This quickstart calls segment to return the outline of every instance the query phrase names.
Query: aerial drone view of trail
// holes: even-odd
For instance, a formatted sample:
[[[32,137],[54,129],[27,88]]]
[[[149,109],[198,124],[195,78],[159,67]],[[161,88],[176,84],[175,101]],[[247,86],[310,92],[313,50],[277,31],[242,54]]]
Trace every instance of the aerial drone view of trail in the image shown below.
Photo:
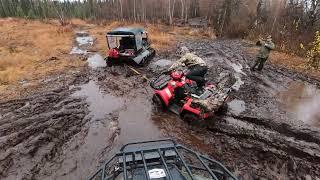
[[[220,38],[206,34],[194,27],[182,27],[172,28],[165,25],[144,25],[120,22],[103,25],[74,19],[71,24],[61,27],[57,20],[51,20],[46,22],[11,18],[2,18],[0,22],[1,45],[0,52],[1,58],[11,60],[6,63],[0,59],[0,140],[0,179],[86,179],[125,144],[130,142],[170,138],[181,144],[217,160],[225,165],[234,175],[240,179],[320,179],[320,81],[319,76],[304,73],[295,69],[277,64],[278,52],[274,52],[262,71],[251,71],[250,68],[255,60],[256,45],[250,41],[239,39]],[[209,118],[206,127],[195,127],[173,113],[160,111],[155,107],[152,99],[154,91],[149,85],[149,81],[168,68],[181,57],[177,52],[183,47],[205,61],[208,67],[207,80],[216,84],[218,77],[227,72],[235,79],[229,86],[232,90],[229,95],[226,112]],[[106,33],[119,26],[144,26],[148,33],[151,44],[157,54],[143,66],[125,65],[114,65],[110,68],[105,60],[107,45]],[[22,60],[16,60],[21,58],[30,59],[28,63]]]

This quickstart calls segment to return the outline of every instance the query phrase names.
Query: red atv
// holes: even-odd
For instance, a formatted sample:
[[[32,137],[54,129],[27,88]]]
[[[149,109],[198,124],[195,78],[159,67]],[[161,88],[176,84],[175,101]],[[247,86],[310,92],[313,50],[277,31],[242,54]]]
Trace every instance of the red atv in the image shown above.
[[[184,72],[180,71],[174,71],[169,75],[161,74],[160,76],[151,81],[150,85],[154,90],[154,94],[152,99],[156,106],[164,111],[169,110],[176,114],[180,115],[182,119],[190,123],[197,123],[206,119],[212,116],[216,113],[221,112],[226,109],[226,102],[229,96],[228,95],[231,90],[230,88],[220,88],[221,86],[206,83],[208,84],[205,87],[203,92],[196,91],[196,83],[191,80],[187,79]],[[214,102],[213,108],[206,108],[207,104],[211,104]]]

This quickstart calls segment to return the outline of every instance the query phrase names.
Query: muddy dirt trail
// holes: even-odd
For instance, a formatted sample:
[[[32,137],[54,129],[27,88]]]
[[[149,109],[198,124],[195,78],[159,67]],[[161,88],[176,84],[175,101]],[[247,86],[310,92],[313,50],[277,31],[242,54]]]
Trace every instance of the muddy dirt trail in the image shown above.
[[[262,73],[250,72],[248,68],[253,59],[244,52],[243,47],[250,46],[240,41],[209,41],[181,42],[178,46],[186,46],[206,61],[210,67],[208,78],[214,82],[221,72],[232,72],[237,80],[234,85],[228,112],[223,116],[216,117],[207,129],[198,129],[190,126],[173,114],[154,112],[151,101],[152,90],[144,79],[134,74],[128,69],[124,67],[107,68],[101,55],[87,51],[94,43],[94,39],[85,32],[77,32],[76,47],[71,49],[72,54],[83,56],[88,62],[88,67],[73,77],[66,77],[63,81],[59,78],[49,84],[55,84],[54,88],[35,93],[29,96],[0,103],[0,162],[0,179],[84,179],[93,173],[102,162],[114,154],[122,145],[132,141],[156,139],[170,137],[181,143],[221,161],[241,179],[313,179],[320,178],[320,154],[319,81],[295,73],[285,69],[278,69],[268,64]],[[169,66],[172,61],[176,59],[175,52],[167,56],[159,54],[147,67],[137,69],[151,77],[160,70]]]

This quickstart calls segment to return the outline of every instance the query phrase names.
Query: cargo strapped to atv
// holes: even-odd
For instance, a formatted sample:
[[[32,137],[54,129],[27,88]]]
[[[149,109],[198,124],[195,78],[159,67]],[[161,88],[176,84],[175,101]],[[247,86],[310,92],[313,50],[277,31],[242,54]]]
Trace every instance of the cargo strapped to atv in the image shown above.
[[[178,180],[195,179],[237,179],[234,175],[219,162],[202,155],[194,151],[176,143],[176,142],[170,139],[165,139],[161,140],[149,141],[130,143],[125,145],[121,148],[120,152],[113,156],[109,161],[105,162],[101,168],[91,177],[88,179],[93,180],[100,179],[104,180],[119,179],[127,180],[128,179],[138,180],[161,179]]]

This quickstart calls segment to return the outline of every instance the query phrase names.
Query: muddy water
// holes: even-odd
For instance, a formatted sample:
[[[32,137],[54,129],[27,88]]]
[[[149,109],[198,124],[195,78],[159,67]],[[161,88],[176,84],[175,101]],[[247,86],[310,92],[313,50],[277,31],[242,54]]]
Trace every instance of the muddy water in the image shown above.
[[[121,146],[129,142],[141,141],[157,139],[163,137],[159,128],[152,120],[152,112],[151,110],[152,106],[150,101],[146,101],[145,97],[139,97],[135,99],[127,101],[124,110],[120,111],[118,119],[120,132],[118,140],[114,142],[115,144],[114,150],[118,151]]]
[[[76,37],[76,40],[79,45],[79,46],[86,45],[93,45],[93,41],[94,39],[90,36],[86,36],[82,37]]]
[[[51,177],[58,179],[82,179],[92,174],[95,170],[103,161],[108,159],[120,149],[122,145],[130,142],[157,139],[163,137],[159,128],[152,120],[152,108],[151,101],[138,91],[135,94],[134,99],[130,95],[122,97],[116,97],[108,93],[102,92],[96,82],[92,80],[86,84],[79,86],[80,90],[76,91],[72,96],[77,97],[85,97],[89,111],[88,118],[91,118],[83,130],[64,146],[64,155],[62,164]]]
[[[77,43],[79,46],[88,45],[93,45],[94,41],[94,38],[90,36],[88,32],[86,31],[77,31],[75,32],[76,38],[77,39],[75,39]]]
[[[93,45],[94,39],[93,37],[89,36],[88,32],[84,31],[76,31],[75,34],[76,38],[75,39],[75,46],[71,49],[70,54],[82,55],[86,55],[90,53],[87,51],[88,47]]]
[[[115,128],[111,113],[123,107],[125,101],[121,98],[112,96],[113,95],[102,93],[95,81],[91,80],[86,84],[80,86],[80,90],[77,91],[71,96],[76,97],[84,97],[88,105],[89,113],[87,117],[89,120],[81,131],[81,132],[74,136],[68,143],[63,146],[63,152],[58,161],[62,161],[61,165],[56,169],[49,179],[81,179],[87,176],[94,171],[97,166],[99,166],[99,162],[101,158],[110,145],[110,139],[118,129]]]
[[[234,115],[239,115],[246,110],[245,102],[241,100],[235,99],[233,100],[228,103],[228,107],[231,113],[236,114]]]
[[[82,96],[86,97],[86,100],[89,105],[90,114],[93,116],[93,119],[100,119],[105,117],[106,115],[123,106],[123,99],[119,98],[120,97],[115,97],[109,94],[104,94],[99,90],[99,86],[92,80],[88,83],[81,86],[81,90],[76,92],[73,96]]]
[[[86,31],[80,31],[76,32],[75,46],[71,49],[70,54],[81,55],[85,55],[89,58],[87,58],[88,66],[94,69],[99,68],[106,67],[106,62],[105,62],[103,57],[98,53],[96,53],[88,52],[88,47],[93,46],[94,38],[89,35]]]
[[[242,81],[241,77],[244,76],[246,76],[246,72],[245,74],[242,69],[243,69],[243,66],[241,64],[235,63],[234,63],[227,61],[227,64],[232,67],[235,72],[234,75],[236,79],[236,81],[232,87],[233,89],[238,91],[243,84],[244,86],[244,81]]]
[[[87,50],[80,49],[79,47],[73,47],[70,52],[70,54],[78,54],[79,55],[84,54],[88,54]]]
[[[299,120],[307,124],[314,126],[320,127],[320,90],[315,87],[315,86],[305,83],[298,81],[294,81],[289,84],[289,85],[287,90],[279,93],[279,95],[280,99],[283,104],[284,108],[290,113],[291,117]]]
[[[96,53],[92,55],[87,59],[87,60],[89,67],[90,67],[94,69],[104,67],[106,67],[106,62],[102,56],[100,54]]]

